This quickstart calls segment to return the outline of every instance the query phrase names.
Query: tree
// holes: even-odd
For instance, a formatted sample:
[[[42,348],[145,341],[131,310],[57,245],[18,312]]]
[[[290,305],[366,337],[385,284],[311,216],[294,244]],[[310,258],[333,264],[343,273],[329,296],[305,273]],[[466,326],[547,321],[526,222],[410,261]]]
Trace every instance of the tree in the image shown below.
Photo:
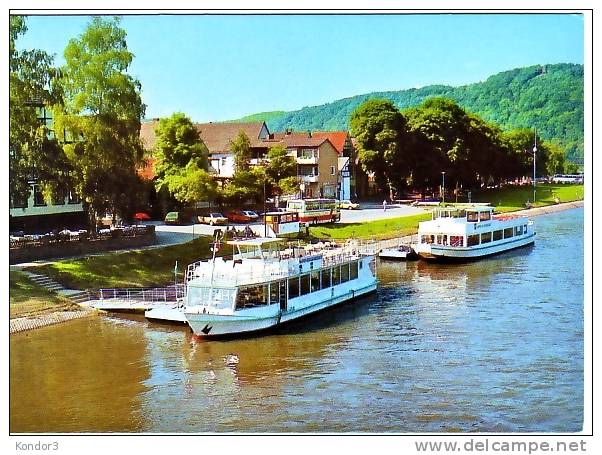
[[[235,139],[231,141],[231,150],[234,156],[234,160],[235,172],[240,171],[248,171],[250,168],[249,162],[252,157],[251,154],[251,148],[250,141],[248,137],[245,132],[241,130]]]
[[[407,151],[406,120],[396,107],[390,101],[373,99],[365,102],[352,113],[350,119],[351,134],[356,138],[358,146],[358,156],[364,170],[375,173],[376,181],[381,190],[389,192],[392,199],[394,189],[398,189],[402,184],[402,180],[409,175],[409,168],[407,164]]]
[[[69,185],[70,171],[68,163],[62,149],[53,136],[49,126],[40,121],[37,114],[47,106],[56,103],[60,98],[58,91],[52,89],[52,81],[57,72],[53,67],[53,58],[46,53],[37,49],[17,51],[16,44],[18,37],[27,31],[24,16],[10,16],[9,53],[10,79],[9,102],[9,188],[11,201],[26,200],[31,190],[29,182],[33,177],[50,192],[65,191]]]
[[[213,198],[216,193],[216,185],[214,180],[208,172],[208,150],[191,120],[182,113],[174,113],[171,117],[161,119],[155,130],[156,135],[155,156],[157,160],[155,164],[156,186],[158,191],[165,188],[171,193],[176,200],[183,203],[190,203]]]
[[[267,156],[268,160],[266,166],[266,173],[270,188],[270,195],[294,194],[298,192],[299,188],[299,183],[296,174],[296,160],[289,154],[284,146],[277,145],[270,148]]]
[[[55,130],[63,133],[64,150],[74,170],[73,174],[76,190],[87,208],[91,224],[95,225],[97,216],[106,213],[127,215],[122,195],[133,190],[115,184],[121,182],[134,182],[133,176],[143,157],[143,148],[139,138],[140,123],[145,110],[140,93],[141,87],[139,82],[127,73],[134,55],[127,49],[125,30],[119,27],[119,18],[105,19],[95,16],[81,36],[69,41],[64,53],[65,61],[58,84],[63,94],[64,103],[54,106]]]

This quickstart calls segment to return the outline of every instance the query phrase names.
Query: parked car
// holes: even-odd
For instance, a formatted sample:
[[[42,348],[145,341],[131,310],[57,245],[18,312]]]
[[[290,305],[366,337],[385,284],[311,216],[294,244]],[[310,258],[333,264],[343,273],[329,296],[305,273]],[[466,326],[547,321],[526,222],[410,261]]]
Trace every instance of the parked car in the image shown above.
[[[360,205],[349,200],[341,200],[339,203],[339,207],[342,209],[347,209],[352,210],[359,209],[360,207]]]
[[[254,222],[258,220],[259,219],[259,215],[256,212],[252,211],[242,211],[243,214],[249,217],[251,222]]]
[[[165,224],[168,225],[174,225],[181,224],[182,222],[182,218],[180,212],[168,212],[164,220]]]
[[[226,225],[228,221],[228,218],[224,217],[221,213],[216,212],[212,212],[205,216],[199,216],[198,219],[200,223],[205,223],[213,226],[214,225]]]
[[[235,223],[246,223],[251,221],[253,219],[241,211],[231,211],[226,214],[228,221]]]

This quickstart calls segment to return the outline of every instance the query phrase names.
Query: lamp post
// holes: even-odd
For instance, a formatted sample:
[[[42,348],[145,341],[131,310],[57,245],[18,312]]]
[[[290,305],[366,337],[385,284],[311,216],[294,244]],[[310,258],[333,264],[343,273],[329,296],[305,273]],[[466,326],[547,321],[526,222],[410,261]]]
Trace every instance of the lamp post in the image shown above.
[[[264,232],[264,237],[267,237],[267,232],[266,213],[266,176],[264,176],[263,183],[263,204]]]
[[[535,130],[534,140],[533,155],[533,203],[535,206],[536,196],[536,164],[537,142],[537,137],[536,128]]]
[[[441,172],[442,176],[442,204],[445,204],[445,171],[443,171]]]

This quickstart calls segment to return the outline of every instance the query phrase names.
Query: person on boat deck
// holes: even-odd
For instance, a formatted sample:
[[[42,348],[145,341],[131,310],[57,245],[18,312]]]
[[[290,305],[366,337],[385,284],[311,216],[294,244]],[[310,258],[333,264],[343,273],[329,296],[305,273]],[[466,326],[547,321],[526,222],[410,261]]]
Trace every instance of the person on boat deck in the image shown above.
[[[251,230],[250,226],[246,226],[244,230],[244,236],[248,238],[254,236],[252,229]]]
[[[383,211],[386,211],[387,205],[387,201],[385,200],[387,199],[383,200]]]

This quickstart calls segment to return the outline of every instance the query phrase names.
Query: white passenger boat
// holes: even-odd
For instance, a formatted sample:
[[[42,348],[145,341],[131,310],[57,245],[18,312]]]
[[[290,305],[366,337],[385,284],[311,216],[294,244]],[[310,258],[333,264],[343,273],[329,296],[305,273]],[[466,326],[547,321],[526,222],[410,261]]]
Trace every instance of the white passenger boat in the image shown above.
[[[411,260],[417,259],[418,257],[416,253],[412,247],[405,245],[401,245],[395,248],[388,248],[384,249],[379,253],[379,257],[382,259],[402,261]]]
[[[536,233],[533,222],[523,216],[510,214],[502,215],[493,215],[494,207],[484,206],[472,206],[470,207],[454,207],[438,208],[434,210],[432,220],[419,223],[418,236],[418,243],[413,247],[421,258],[436,260],[462,260],[475,259],[529,245],[534,243]]]
[[[217,258],[207,261],[200,261],[188,266],[185,316],[195,334],[202,337],[208,337],[243,334],[268,329],[369,293],[377,288],[375,256],[369,247],[350,242],[342,246],[331,244],[303,247],[296,247],[279,250],[278,243],[283,239],[265,238],[229,241],[235,250],[232,260]]]

